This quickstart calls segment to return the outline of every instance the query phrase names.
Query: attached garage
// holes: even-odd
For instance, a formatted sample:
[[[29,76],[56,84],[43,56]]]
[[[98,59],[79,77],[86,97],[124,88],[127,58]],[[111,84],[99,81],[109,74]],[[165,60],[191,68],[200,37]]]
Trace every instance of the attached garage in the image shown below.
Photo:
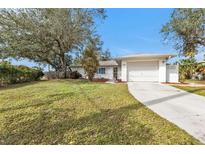
[[[167,61],[171,58],[177,56],[173,54],[134,54],[132,55],[127,55],[119,57],[117,59],[121,64],[121,68],[120,73],[121,71],[121,77],[120,75],[121,80],[125,82],[136,81],[147,81],[164,83],[165,82],[178,82],[178,72],[177,68],[173,74],[172,72],[172,75],[167,75]],[[169,76],[172,78],[170,81],[168,77]],[[174,79],[173,77],[174,75]]]
[[[127,77],[128,81],[159,81],[159,61],[138,61],[136,62],[128,62],[127,65]]]

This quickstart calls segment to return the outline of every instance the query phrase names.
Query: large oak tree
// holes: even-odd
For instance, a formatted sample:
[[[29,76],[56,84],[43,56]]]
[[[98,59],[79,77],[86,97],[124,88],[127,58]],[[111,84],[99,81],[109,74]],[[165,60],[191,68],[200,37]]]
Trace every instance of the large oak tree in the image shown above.
[[[84,50],[90,40],[94,40],[99,37],[96,33],[96,25],[95,23],[96,19],[105,19],[105,13],[103,9],[0,9],[0,54],[5,57],[22,58],[27,58],[36,62],[40,62],[48,64],[52,66],[55,70],[62,71],[66,71],[67,67],[70,63],[70,53],[73,51],[79,51]]]
[[[170,41],[174,43],[175,48],[179,51],[179,53],[185,56],[194,57],[199,51],[199,50],[204,48],[205,44],[205,9],[194,8],[194,9],[189,8],[187,9],[174,9],[173,13],[172,13],[170,21],[165,24],[162,28],[161,32],[164,34],[164,38],[166,41]]]

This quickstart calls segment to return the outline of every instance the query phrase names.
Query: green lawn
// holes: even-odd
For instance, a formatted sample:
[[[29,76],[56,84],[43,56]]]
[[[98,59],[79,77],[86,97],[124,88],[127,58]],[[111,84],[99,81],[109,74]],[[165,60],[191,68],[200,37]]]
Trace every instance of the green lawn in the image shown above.
[[[0,89],[0,144],[201,144],[196,140],[185,132],[166,120],[157,115],[144,106],[133,98],[128,92],[126,84],[114,84],[93,83],[85,81],[53,80],[55,81],[45,81],[22,84]]]
[[[198,80],[188,79],[190,80],[185,80],[185,83],[194,83],[201,84],[205,84],[205,80]]]
[[[187,91],[191,93],[194,93],[200,95],[205,96],[205,80],[198,80],[188,79],[190,80],[186,80],[185,83],[193,83],[200,84],[204,84],[204,87],[197,87],[183,86],[173,85],[174,87]]]
[[[173,86],[175,87],[186,91],[200,95],[205,96],[205,86],[203,87],[196,87],[182,86]]]

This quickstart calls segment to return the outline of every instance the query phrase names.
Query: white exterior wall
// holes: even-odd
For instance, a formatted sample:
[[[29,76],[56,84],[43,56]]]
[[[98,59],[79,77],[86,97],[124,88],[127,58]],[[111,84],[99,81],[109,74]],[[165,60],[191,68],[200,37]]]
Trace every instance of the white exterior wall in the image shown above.
[[[94,77],[95,78],[101,78],[108,79],[112,80],[113,78],[113,67],[98,67],[101,68],[105,68],[105,74],[98,74],[96,73]]]
[[[178,65],[169,65],[165,66],[167,67],[167,82],[178,83],[179,81],[179,80]]]
[[[127,81],[127,62],[125,61],[121,61],[121,80],[123,81]]]
[[[166,82],[166,61],[164,60],[159,60],[159,82]]]
[[[104,66],[98,68],[105,68],[105,74],[98,74],[96,73],[94,77],[95,78],[101,78],[108,79],[112,80],[113,78],[113,67],[109,66],[111,67],[102,67]],[[86,78],[87,77],[85,72],[83,68],[81,67],[75,67],[71,68],[72,70],[73,71],[77,71],[81,74],[83,78]]]
[[[179,78],[178,75],[178,66],[174,65],[174,66],[173,65],[166,65],[166,60],[164,59],[141,59],[139,60],[133,59],[129,60],[122,60],[118,67],[118,79],[120,79],[125,82],[128,81],[128,73],[127,75],[128,69],[128,62],[145,61],[143,62],[150,61],[158,61],[158,75],[159,73],[158,80],[160,82],[178,82]],[[102,65],[102,68],[105,68],[105,74],[95,74],[94,78],[103,78],[112,80],[113,78],[113,67],[111,66],[107,66],[103,67]],[[76,70],[80,73],[81,73],[84,78],[86,78],[86,75],[84,70],[82,67],[78,67],[76,68],[72,68],[72,70]],[[174,68],[172,68],[175,66],[177,66]]]

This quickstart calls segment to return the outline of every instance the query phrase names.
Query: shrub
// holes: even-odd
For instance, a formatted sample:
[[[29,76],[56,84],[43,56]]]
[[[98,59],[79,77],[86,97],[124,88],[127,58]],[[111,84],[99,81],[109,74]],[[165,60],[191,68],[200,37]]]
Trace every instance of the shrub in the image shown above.
[[[74,71],[70,73],[70,78],[73,79],[78,79],[82,77],[82,76],[78,71]]]
[[[84,50],[82,54],[81,61],[82,66],[86,73],[86,76],[87,74],[89,80],[92,81],[94,77],[94,76],[97,71],[99,64],[99,52],[97,48],[95,43],[93,41],[92,43],[88,45],[88,47]]]
[[[9,62],[1,62],[0,65],[0,77],[1,83],[0,85],[12,84],[17,83],[33,81],[38,80],[44,75],[41,69],[37,68],[32,68],[25,66],[22,65],[18,66],[11,65]]]

